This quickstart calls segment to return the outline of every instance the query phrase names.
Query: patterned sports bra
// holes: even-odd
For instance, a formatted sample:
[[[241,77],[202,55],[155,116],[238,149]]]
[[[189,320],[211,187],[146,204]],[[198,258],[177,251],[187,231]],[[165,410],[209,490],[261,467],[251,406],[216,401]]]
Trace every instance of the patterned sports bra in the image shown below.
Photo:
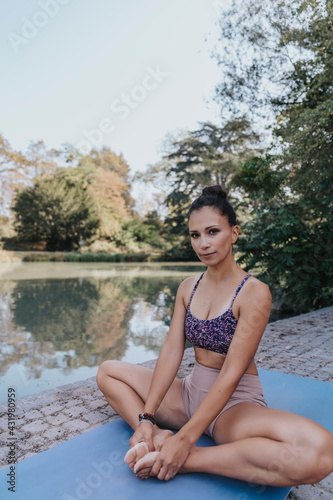
[[[195,285],[187,308],[187,312],[185,322],[185,336],[187,340],[193,344],[193,346],[213,351],[222,354],[227,354],[231,342],[237,325],[237,320],[233,314],[232,307],[235,299],[244,284],[251,275],[247,274],[238,287],[235,293],[230,306],[228,310],[218,317],[212,319],[202,320],[195,317],[191,314],[190,307],[193,296],[204,273],[203,273]]]

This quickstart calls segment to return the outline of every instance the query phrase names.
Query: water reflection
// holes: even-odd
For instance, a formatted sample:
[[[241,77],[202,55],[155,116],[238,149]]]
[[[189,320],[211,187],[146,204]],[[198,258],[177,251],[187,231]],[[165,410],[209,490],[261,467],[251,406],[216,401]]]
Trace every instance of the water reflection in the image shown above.
[[[95,375],[98,366],[104,359],[125,359],[134,362],[140,362],[157,356],[165,340],[170,322],[177,288],[182,279],[179,275],[179,266],[177,266],[177,276],[172,276],[172,270],[168,269],[168,275],[134,276],[125,274],[110,278],[94,277],[62,279],[33,279],[0,281],[0,370],[2,382],[0,388],[0,402],[4,400],[7,388],[12,385],[18,385],[19,397],[59,385]]]

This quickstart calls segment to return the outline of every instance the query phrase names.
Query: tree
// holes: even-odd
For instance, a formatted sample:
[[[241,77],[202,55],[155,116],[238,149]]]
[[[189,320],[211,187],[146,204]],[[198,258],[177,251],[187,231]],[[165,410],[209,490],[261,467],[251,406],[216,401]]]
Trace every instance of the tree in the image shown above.
[[[6,138],[0,133],[0,204],[1,210],[4,215],[7,215],[12,201],[12,198],[15,187],[23,186],[28,180],[28,163],[26,157],[20,152],[15,152]]]
[[[245,264],[245,269],[255,273],[272,287],[275,299],[279,299],[288,304],[290,308],[300,312],[331,305],[333,288],[332,278],[333,260],[331,255],[332,237],[332,200],[328,193],[322,197],[322,207],[317,206],[315,210],[311,206],[311,200],[307,203],[296,197],[290,189],[290,174],[287,169],[278,168],[278,157],[254,158],[241,166],[241,172],[235,181],[239,188],[246,190],[247,199],[252,207],[251,219],[244,224],[238,243],[239,264]],[[323,209],[326,204],[325,214]]]
[[[133,213],[134,201],[130,193],[131,188],[129,167],[122,154],[118,155],[109,148],[104,146],[100,151],[94,149],[86,156],[68,149],[70,155],[68,155],[68,161],[75,161],[78,168],[90,168],[93,172],[92,180],[88,189],[95,202],[100,222],[98,233],[98,238],[103,238],[112,239],[121,229],[124,223]]]
[[[227,187],[243,161],[254,154],[253,145],[259,141],[259,137],[251,131],[249,122],[243,117],[228,122],[221,128],[210,123],[201,123],[201,128],[194,132],[190,132],[186,138],[173,144],[174,150],[167,155],[167,160],[171,163],[167,175],[171,180],[172,190],[167,197],[166,202],[169,208],[169,215],[166,221],[174,227],[176,233],[183,228],[186,213],[194,197],[198,196],[205,185],[222,184]]]
[[[147,245],[149,245],[150,249],[160,249],[164,248],[166,243],[163,237],[164,235],[163,224],[156,211],[148,212],[145,217],[141,219],[137,217],[133,217],[128,219],[123,222],[121,231],[115,235],[115,239],[118,245],[130,247],[134,244],[137,247],[142,247],[143,250],[147,250]]]
[[[141,179],[151,182],[158,178],[161,185],[167,185],[169,190],[166,194],[165,200],[168,210],[168,215],[166,219],[166,230],[173,243],[169,258],[193,258],[193,253],[187,235],[186,215],[190,205],[194,198],[200,195],[203,186],[219,183],[228,186],[232,178],[239,169],[239,165],[259,151],[259,137],[251,129],[249,121],[242,117],[231,120],[221,127],[208,122],[202,123],[198,130],[186,133],[183,137],[169,142],[167,153],[159,164],[149,168]],[[165,175],[165,182],[161,182],[161,174]]]
[[[307,59],[298,60],[291,72],[285,74],[285,78],[289,83],[290,90],[286,97],[291,104],[284,107],[279,115],[275,129],[275,135],[280,140],[282,151],[281,159],[284,166],[291,171],[290,184],[297,194],[305,199],[310,197],[318,210],[321,205],[321,201],[327,191],[332,188],[333,172],[333,56],[333,1],[313,2],[305,1],[300,8],[300,12],[306,11],[306,23],[285,34],[282,41],[286,45],[297,45],[300,50],[306,50],[308,54]]]
[[[300,47],[295,37],[296,31],[306,29],[311,12],[322,2],[305,0],[282,0],[270,2],[263,0],[232,0],[231,5],[224,8],[219,21],[220,31],[220,40],[214,55],[221,69],[221,81],[216,90],[216,98],[221,104],[221,111],[222,119],[228,119],[232,116],[246,115],[248,119],[262,131],[263,127],[268,128],[274,122],[274,118],[284,107],[295,103],[295,96],[289,95],[293,83],[288,77],[289,72],[301,62],[307,62],[311,56],[311,47]]]
[[[118,177],[123,183],[118,182],[119,192],[118,194],[122,197],[127,208],[132,209],[134,205],[134,201],[130,193],[131,188],[130,181],[130,169],[122,154],[118,155],[109,148],[104,145],[101,150],[92,149],[88,155],[79,155],[78,166],[95,167],[95,169],[102,169],[106,172],[112,172],[115,174],[112,178]]]
[[[99,221],[93,200],[88,192],[88,186],[91,181],[92,172],[83,169],[61,168],[52,177],[40,177],[36,179],[33,186],[25,188],[17,194],[13,208],[15,215],[15,226],[19,236],[22,240],[34,242],[42,240],[46,241],[48,250],[69,250],[78,245],[80,238],[89,239],[97,230]]]
[[[128,218],[130,214],[130,210],[126,205],[123,194],[127,192],[127,187],[125,183],[116,172],[100,167],[94,169],[88,191],[94,201],[100,222],[98,232],[98,237],[103,238],[113,238],[115,234],[121,230],[124,220]]]
[[[0,230],[2,236],[10,235],[12,222],[10,218],[10,209],[14,188],[20,188],[22,192],[14,205],[20,210],[20,214],[16,218],[16,226],[20,237],[32,241],[43,239],[48,241],[48,245],[53,248],[54,244],[50,240],[50,228],[42,222],[41,215],[44,209],[38,210],[38,201],[44,208],[47,198],[49,201],[48,216],[58,220],[57,225],[53,219],[52,226],[59,226],[59,220],[69,217],[69,204],[64,201],[68,193],[68,200],[76,200],[72,205],[73,211],[80,211],[77,205],[81,197],[74,189],[73,181],[78,190],[87,198],[83,205],[87,203],[94,207],[95,217],[99,219],[97,238],[113,239],[122,229],[123,223],[133,216],[134,201],[130,193],[130,172],[129,167],[122,154],[118,155],[105,146],[99,151],[94,149],[87,155],[82,155],[71,143],[66,143],[56,150],[47,150],[44,141],[30,142],[26,155],[15,152],[7,141],[0,134],[0,198],[2,194],[3,226]],[[34,214],[23,214],[22,208],[34,194],[38,198],[32,203]],[[77,233],[73,241],[68,234],[69,239],[65,246],[76,246],[78,237]],[[58,240],[59,235],[54,235],[56,246],[64,246],[64,241],[60,244]],[[47,181],[41,181],[42,177],[48,177]],[[54,188],[54,193],[47,194]],[[28,227],[23,227],[26,222]],[[32,186],[29,191],[28,186]]]
[[[40,140],[34,143],[31,140],[25,155],[20,152],[15,151],[7,140],[0,133],[0,205],[4,214],[9,215],[9,209],[12,203],[14,194],[16,189],[31,184],[32,179],[39,175],[55,172],[58,166],[55,160],[56,155],[54,150],[47,150],[44,142]]]
[[[45,174],[50,174],[55,172],[59,165],[55,160],[57,154],[55,150],[47,150],[44,141],[40,140],[35,142],[30,141],[26,154],[27,161],[29,166],[30,173],[30,177],[33,178]]]
[[[290,302],[299,312],[331,304],[333,288],[333,261],[330,250],[333,231],[332,205],[333,165],[333,86],[332,82],[333,60],[332,2],[298,1],[293,3],[281,2],[276,6],[281,15],[279,19],[267,16],[263,25],[274,28],[276,34],[275,45],[269,48],[277,54],[277,60],[281,60],[281,54],[291,53],[294,57],[275,75],[276,89],[283,89],[283,93],[266,94],[267,102],[276,113],[274,132],[275,154],[259,157],[245,163],[233,181],[243,192],[245,201],[249,201],[252,212],[252,220],[245,225],[244,236],[238,241],[242,259],[248,269],[258,268],[262,278],[267,280],[279,293],[281,299]],[[240,73],[239,93],[235,95],[235,108],[244,103],[249,96],[255,101],[255,96],[244,91],[252,88],[253,81],[246,82],[247,70]],[[243,32],[247,42],[252,41],[255,47],[263,38],[259,30],[254,31]],[[265,72],[258,63],[254,78],[263,79]],[[242,13],[247,12],[252,2],[247,0]],[[262,96],[259,95],[256,104],[259,108]],[[238,87],[235,78],[232,84]]]

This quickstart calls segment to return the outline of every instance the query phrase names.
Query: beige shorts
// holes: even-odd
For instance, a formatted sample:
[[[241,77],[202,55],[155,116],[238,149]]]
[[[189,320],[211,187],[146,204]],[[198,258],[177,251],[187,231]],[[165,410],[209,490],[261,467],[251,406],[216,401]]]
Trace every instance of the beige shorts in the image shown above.
[[[200,405],[211,387],[220,373],[219,369],[210,368],[202,365],[195,361],[194,367],[191,373],[182,381],[183,399],[186,415],[189,420]],[[243,402],[251,402],[260,406],[268,407],[264,399],[261,381],[257,375],[248,374],[244,374],[241,378],[237,387],[229,400],[217,417],[212,422],[205,431],[208,436],[212,437],[215,423],[219,416],[234,405]]]

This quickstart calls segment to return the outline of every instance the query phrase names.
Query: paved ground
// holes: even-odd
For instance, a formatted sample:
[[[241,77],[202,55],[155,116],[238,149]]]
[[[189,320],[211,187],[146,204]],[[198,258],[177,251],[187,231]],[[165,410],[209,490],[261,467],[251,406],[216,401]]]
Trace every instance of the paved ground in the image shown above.
[[[40,394],[22,398],[17,401],[16,416],[17,457],[20,461],[82,433],[89,431],[118,417],[114,411],[107,405],[103,396],[97,387],[95,379],[91,378],[55,389],[42,392]],[[317,379],[329,382],[333,382],[333,306],[310,313],[268,324],[256,357],[258,367]],[[333,496],[333,474],[319,484],[294,487],[288,498],[296,500],[332,500]],[[7,466],[8,443],[9,433],[7,426],[7,405],[1,405],[0,410],[0,469]],[[193,365],[193,349],[187,349],[178,375],[181,379],[189,373]],[[142,364],[153,367],[157,361],[153,360]]]

